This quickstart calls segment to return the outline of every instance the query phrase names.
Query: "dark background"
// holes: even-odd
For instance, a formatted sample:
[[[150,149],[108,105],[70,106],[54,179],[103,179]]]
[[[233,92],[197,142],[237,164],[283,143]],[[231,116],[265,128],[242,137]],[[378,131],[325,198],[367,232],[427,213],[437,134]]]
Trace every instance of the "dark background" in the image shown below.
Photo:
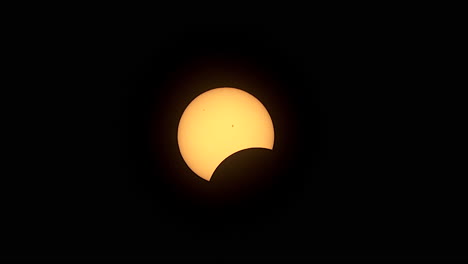
[[[39,23],[25,22],[27,39],[19,48],[29,52],[23,66],[30,72],[18,80],[26,84],[15,90],[19,99],[9,114],[17,130],[11,142],[18,145],[10,156],[19,158],[6,178],[3,214],[6,219],[4,238],[8,243],[1,256],[22,259],[55,258],[202,259],[225,258],[347,259],[356,258],[460,258],[464,253],[461,206],[462,193],[452,189],[447,171],[434,157],[423,126],[432,112],[420,110],[426,106],[424,94],[414,90],[424,61],[430,59],[420,54],[424,48],[418,40],[426,28],[416,21],[399,24],[390,19],[346,17],[341,19],[301,15],[266,19],[210,20],[164,18],[129,12],[98,11],[55,17],[42,17]],[[186,104],[205,90],[224,86],[240,88],[256,96],[270,112],[275,128],[275,146],[273,150],[246,150],[230,157],[217,169],[211,185],[197,177],[186,166],[178,151],[176,139],[177,124]]]

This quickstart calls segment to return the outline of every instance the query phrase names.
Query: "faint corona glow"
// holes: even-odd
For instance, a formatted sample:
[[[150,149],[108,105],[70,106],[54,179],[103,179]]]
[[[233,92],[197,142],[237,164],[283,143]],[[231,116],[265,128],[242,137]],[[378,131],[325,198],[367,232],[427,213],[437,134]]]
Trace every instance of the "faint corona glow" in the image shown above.
[[[194,99],[187,107],[183,113],[178,126],[178,144],[181,155],[190,169],[200,177],[208,181],[210,180],[215,170],[224,159],[237,152],[249,148],[264,148],[272,150],[274,142],[274,130],[272,120],[267,110],[259,100],[247,92],[234,88],[224,87],[210,90],[203,93]]]

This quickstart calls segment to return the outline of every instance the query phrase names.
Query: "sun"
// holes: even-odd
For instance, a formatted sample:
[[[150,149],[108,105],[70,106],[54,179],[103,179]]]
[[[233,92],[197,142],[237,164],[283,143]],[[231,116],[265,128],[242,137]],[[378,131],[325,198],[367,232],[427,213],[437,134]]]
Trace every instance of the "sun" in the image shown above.
[[[240,89],[228,87],[222,87],[209,90],[199,95],[187,106],[180,119],[177,138],[180,152],[185,162],[194,173],[208,182],[216,169],[222,161],[231,155],[239,151],[250,148],[264,148],[272,150],[274,143],[274,129],[272,120],[265,106],[254,96]]]

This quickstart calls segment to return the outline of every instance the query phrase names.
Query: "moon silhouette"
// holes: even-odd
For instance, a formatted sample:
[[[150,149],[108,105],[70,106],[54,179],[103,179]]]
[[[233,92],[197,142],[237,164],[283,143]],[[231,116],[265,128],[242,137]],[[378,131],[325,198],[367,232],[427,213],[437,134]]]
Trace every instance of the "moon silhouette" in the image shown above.
[[[228,87],[210,89],[196,97],[186,108],[181,117],[178,128],[178,144],[180,152],[185,162],[194,173],[209,182],[219,164],[229,156],[239,151],[250,148],[256,148],[273,149],[274,141],[274,129],[272,120],[265,106],[254,96],[240,89]]]

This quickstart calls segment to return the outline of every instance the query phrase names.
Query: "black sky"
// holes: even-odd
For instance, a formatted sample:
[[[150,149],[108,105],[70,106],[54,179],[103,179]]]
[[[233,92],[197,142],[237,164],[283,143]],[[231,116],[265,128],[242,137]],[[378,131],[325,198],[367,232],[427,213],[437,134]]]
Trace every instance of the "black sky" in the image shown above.
[[[460,194],[448,191],[438,180],[443,176],[436,164],[429,164],[418,152],[428,147],[421,143],[423,136],[414,129],[425,117],[415,118],[416,93],[410,90],[414,80],[408,76],[417,42],[411,27],[403,27],[388,20],[371,23],[364,19],[337,20],[314,17],[295,20],[270,19],[211,21],[165,19],[125,12],[117,14],[101,12],[60,20],[52,19],[43,24],[29,23],[31,56],[26,60],[32,73],[26,80],[30,89],[18,90],[20,101],[11,116],[22,116],[17,142],[23,146],[18,152],[19,161],[5,186],[6,240],[10,241],[2,256],[17,258],[106,258],[181,259],[242,258],[246,257],[302,259],[446,257],[463,255],[463,244],[458,242],[460,214],[456,202]],[[233,156],[220,166],[214,187],[194,176],[181,159],[175,139],[178,120],[189,101],[205,90],[225,86],[245,89],[261,100],[270,112],[275,126],[275,147],[273,151],[251,150]],[[252,187],[252,194],[241,199],[237,192],[230,204],[223,204],[234,178],[264,177],[269,186]]]

